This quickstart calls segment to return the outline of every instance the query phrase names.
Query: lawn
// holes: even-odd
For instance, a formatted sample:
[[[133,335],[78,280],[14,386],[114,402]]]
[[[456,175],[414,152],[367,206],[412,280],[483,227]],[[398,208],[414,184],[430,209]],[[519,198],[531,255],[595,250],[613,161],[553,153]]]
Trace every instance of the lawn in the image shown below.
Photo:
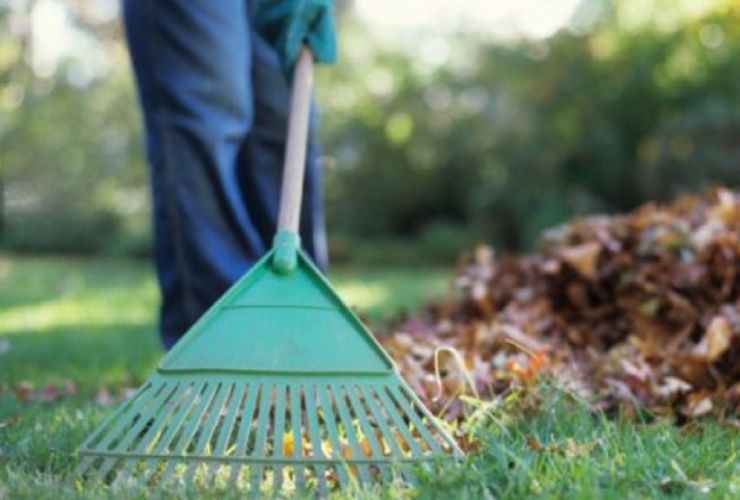
[[[119,490],[81,484],[71,473],[75,465],[74,450],[85,435],[107,414],[122,392],[143,382],[162,353],[155,335],[157,291],[149,265],[132,261],[59,258],[20,258],[0,257],[0,498],[143,496],[183,497],[195,494],[218,497],[235,492],[191,491],[184,485],[163,490]],[[738,429],[709,420],[680,428],[649,415],[640,415],[636,421],[591,412],[586,405],[549,381],[542,381],[543,389],[537,402],[512,394],[504,400],[481,404],[466,426],[478,441],[479,452],[471,453],[463,463],[448,465],[441,474],[422,475],[414,488],[386,487],[367,496],[470,497],[601,497],[608,498],[669,496],[727,498],[740,496],[740,440]],[[448,272],[438,269],[379,269],[339,268],[331,276],[345,299],[377,327],[388,317],[417,306],[419,301],[445,293]]]

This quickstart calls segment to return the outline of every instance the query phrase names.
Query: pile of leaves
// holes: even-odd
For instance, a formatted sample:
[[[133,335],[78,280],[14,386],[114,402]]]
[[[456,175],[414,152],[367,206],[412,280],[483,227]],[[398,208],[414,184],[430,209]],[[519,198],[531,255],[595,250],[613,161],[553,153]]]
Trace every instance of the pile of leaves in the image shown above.
[[[455,290],[447,299],[429,305],[421,315],[403,320],[381,341],[397,362],[403,376],[429,406],[453,420],[465,416],[460,394],[492,399],[515,388],[535,389],[541,375],[557,377],[564,385],[593,402],[595,408],[633,412],[639,407],[684,420],[712,413],[721,418],[734,418],[740,408],[740,193],[718,187],[700,196],[685,196],[666,206],[649,203],[626,215],[610,217],[600,216],[579,219],[544,234],[536,253],[498,258],[490,247],[480,246],[461,258],[454,283]]]

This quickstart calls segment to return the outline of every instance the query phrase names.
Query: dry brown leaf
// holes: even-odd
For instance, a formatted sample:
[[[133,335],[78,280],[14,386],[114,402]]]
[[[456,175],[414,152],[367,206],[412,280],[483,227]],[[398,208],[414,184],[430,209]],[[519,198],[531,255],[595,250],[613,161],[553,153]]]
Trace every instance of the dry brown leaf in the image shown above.
[[[33,393],[35,389],[34,385],[28,381],[20,381],[14,386],[13,390],[16,397],[20,402],[25,402],[29,401],[32,397]]]
[[[589,280],[595,280],[597,277],[597,262],[602,249],[601,244],[596,242],[589,242],[578,245],[565,248],[561,250],[560,255],[563,260],[583,277]]]
[[[709,396],[702,392],[703,393],[695,393],[690,395],[687,404],[683,406],[682,411],[683,414],[688,417],[695,418],[709,414],[713,408],[713,403]]]
[[[97,390],[95,399],[97,404],[104,406],[109,406],[113,404],[113,398],[109,390],[106,386],[102,386]]]
[[[731,327],[727,319],[722,316],[715,316],[709,325],[700,343],[694,347],[693,353],[696,357],[704,359],[709,362],[713,362],[723,354],[729,347],[731,343],[732,333]]]
[[[365,457],[368,457],[372,456],[372,449],[369,441],[367,437],[362,437],[359,442],[360,448]]]
[[[38,395],[38,400],[47,402],[52,401],[58,398],[59,394],[57,387],[53,384],[49,383],[42,389]]]
[[[721,220],[727,224],[735,224],[740,222],[740,200],[728,189],[720,188],[717,195],[718,199],[717,203],[709,209],[709,215]]]
[[[531,436],[526,438],[526,442],[529,448],[534,451],[541,451],[543,447],[542,444],[537,438]]]
[[[691,421],[690,423],[682,427],[679,433],[682,437],[686,437],[694,434],[700,431],[703,427],[696,421]]]
[[[524,347],[524,349],[531,351],[542,351],[545,349],[545,345],[536,338],[527,335],[520,329],[515,326],[506,324],[500,324],[497,329],[505,338],[513,343],[513,345]]]
[[[496,257],[489,247],[479,246],[461,259],[454,282],[457,290],[446,299],[429,305],[425,312],[409,318],[381,340],[396,361],[401,372],[426,405],[450,419],[465,418],[463,404],[453,394],[474,388],[484,400],[509,392],[514,385],[523,392],[537,390],[535,372],[544,366],[567,386],[578,386],[581,392],[597,396],[593,407],[603,409],[621,407],[626,415],[634,415],[641,404],[659,413],[680,412],[690,417],[713,413],[725,416],[740,409],[740,356],[736,356],[740,331],[740,287],[737,280],[740,275],[740,193],[720,188],[701,196],[687,196],[667,205],[647,204],[626,215],[581,218],[544,234],[539,251],[524,255]],[[471,381],[463,380],[460,369],[448,359],[441,362],[438,385],[429,355],[442,344],[458,351]],[[446,396],[435,401],[439,384]]]
[[[655,389],[655,393],[659,396],[665,398],[670,398],[676,395],[688,392],[692,389],[691,385],[685,381],[679,378],[671,376],[664,377],[664,379],[662,384]]]

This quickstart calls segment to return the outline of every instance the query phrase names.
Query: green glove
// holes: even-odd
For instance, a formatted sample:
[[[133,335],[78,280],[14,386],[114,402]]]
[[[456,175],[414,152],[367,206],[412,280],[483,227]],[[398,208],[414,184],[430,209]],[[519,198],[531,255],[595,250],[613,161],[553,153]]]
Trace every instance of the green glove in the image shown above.
[[[337,54],[335,26],[332,0],[260,0],[254,16],[255,29],[277,50],[284,72],[289,76],[303,44],[307,44],[311,49],[315,59],[322,62],[331,63],[336,60]]]

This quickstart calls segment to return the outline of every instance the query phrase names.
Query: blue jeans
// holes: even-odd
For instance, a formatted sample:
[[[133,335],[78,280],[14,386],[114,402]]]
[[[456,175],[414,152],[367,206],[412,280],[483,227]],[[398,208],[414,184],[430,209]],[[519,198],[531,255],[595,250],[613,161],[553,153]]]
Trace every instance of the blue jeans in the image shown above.
[[[222,293],[239,278],[270,248],[276,224],[289,103],[289,88],[274,51],[249,27],[255,0],[125,0],[124,9],[126,32],[144,116],[153,200],[154,255],[162,296],[160,331],[165,348],[171,347]],[[317,146],[310,134],[300,233],[304,247],[321,268],[327,262],[322,203],[322,183]]]

